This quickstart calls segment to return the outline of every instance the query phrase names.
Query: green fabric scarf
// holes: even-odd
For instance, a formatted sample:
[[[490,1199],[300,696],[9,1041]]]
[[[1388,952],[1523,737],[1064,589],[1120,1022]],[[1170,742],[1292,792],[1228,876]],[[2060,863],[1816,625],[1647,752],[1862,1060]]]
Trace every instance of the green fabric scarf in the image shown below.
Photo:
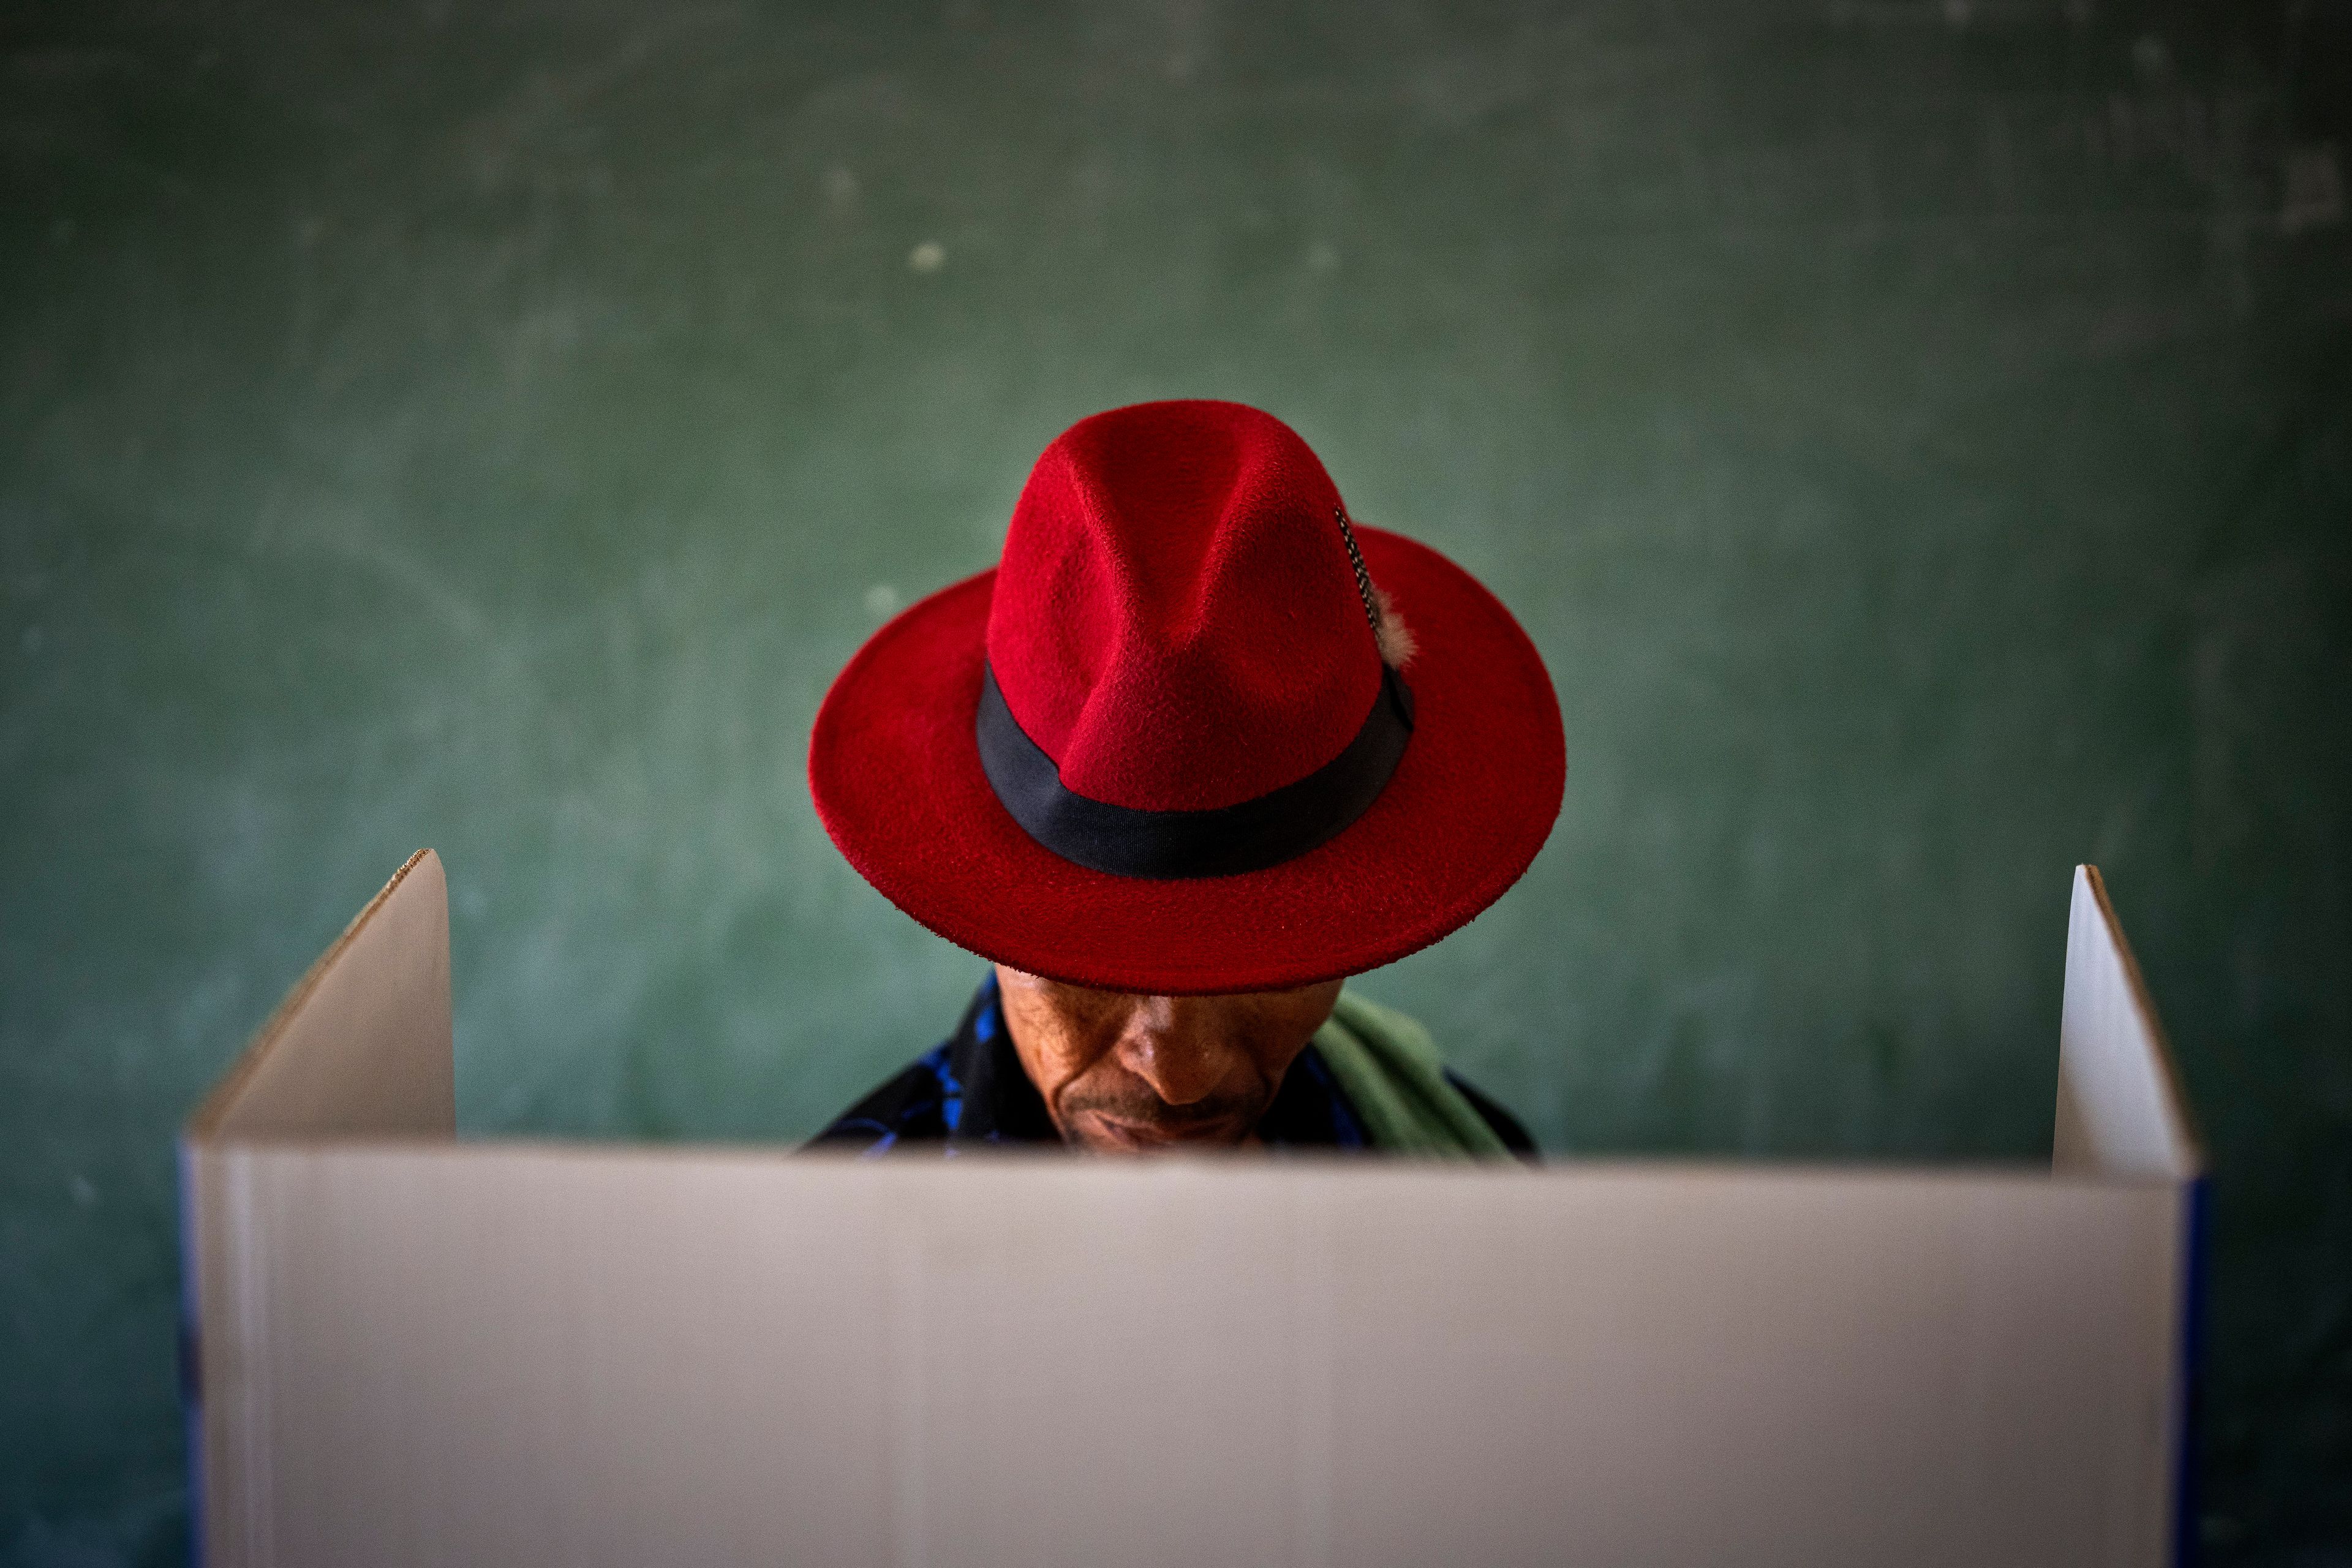
[[[1329,1019],[1318,1030],[1312,1040],[1363,1125],[1371,1145],[1382,1151],[1452,1159],[1509,1158],[1509,1150],[1463,1094],[1445,1079],[1440,1057],[1426,1028],[1409,1016],[1343,991]]]

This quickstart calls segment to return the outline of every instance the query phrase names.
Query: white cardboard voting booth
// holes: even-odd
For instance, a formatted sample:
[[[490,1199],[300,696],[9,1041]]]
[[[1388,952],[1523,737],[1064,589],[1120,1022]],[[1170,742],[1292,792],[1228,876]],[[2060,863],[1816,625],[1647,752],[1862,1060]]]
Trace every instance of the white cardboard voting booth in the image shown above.
[[[2077,871],[2068,948],[2053,1166],[1899,1168],[1569,1160],[1538,1171],[1331,1159],[858,1161],[784,1151],[455,1139],[446,891],[431,853],[415,857],[310,973],[187,1125],[182,1152],[201,1548],[211,1564],[1794,1564],[2155,1565],[2176,1553],[2200,1160],[2147,996],[2094,869]]]

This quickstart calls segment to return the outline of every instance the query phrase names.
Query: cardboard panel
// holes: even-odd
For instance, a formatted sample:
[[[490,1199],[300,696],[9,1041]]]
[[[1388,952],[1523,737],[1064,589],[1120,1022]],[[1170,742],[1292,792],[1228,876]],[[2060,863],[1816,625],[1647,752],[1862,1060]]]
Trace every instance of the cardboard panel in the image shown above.
[[[2196,1153],[2129,952],[2088,868],[2079,875],[2069,949],[2057,1167],[2044,1173],[1569,1164],[1540,1172],[1307,1161],[857,1163],[781,1152],[451,1142],[446,913],[438,861],[421,852],[320,961],[190,1125],[184,1150],[189,1273],[198,1328],[201,1539],[213,1563],[2158,1563],[2166,1558],[2180,1434],[2183,1279]]]
[[[912,1163],[508,1146],[449,1151],[257,1149],[227,1153],[253,1252],[233,1321],[252,1396],[222,1561],[264,1563],[2153,1563],[2163,1560],[2180,1193],[2166,1185],[2075,1184],[2036,1176],[1608,1166],[1538,1173],[1234,1161],[1133,1167],[1048,1161]]]
[[[185,1125],[181,1152],[184,1312],[191,1322],[192,1481],[199,1534],[211,1562],[256,1562],[248,1544],[270,1540],[265,1487],[277,1461],[265,1419],[266,1357],[273,1329],[272,1293],[258,1279],[264,1239],[239,1163],[225,1152],[259,1140],[370,1135],[448,1139],[454,1135],[455,1106],[446,885],[437,856],[422,849],[409,859],[305,975]]]
[[[390,1134],[454,1134],[455,1106],[446,891],[438,857],[426,848],[412,856],[306,975],[186,1125],[191,1140]]]
[[[2061,1171],[2096,1171],[2115,1175],[2187,1179],[2200,1173],[2202,1160],[2158,1018],[2133,954],[2114,913],[2096,867],[2076,868],[2070,917],[2061,1027],[2059,1089],[2053,1150],[2054,1165]]]

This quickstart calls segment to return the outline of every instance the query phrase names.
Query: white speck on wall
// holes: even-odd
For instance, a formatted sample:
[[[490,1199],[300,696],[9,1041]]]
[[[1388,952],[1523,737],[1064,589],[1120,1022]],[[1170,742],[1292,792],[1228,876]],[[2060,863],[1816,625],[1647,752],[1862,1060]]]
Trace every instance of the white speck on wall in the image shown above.
[[[826,168],[822,179],[823,192],[828,201],[836,205],[846,205],[855,202],[860,194],[860,184],[854,172],[845,166],[836,164]]]
[[[864,605],[868,613],[877,616],[886,616],[893,614],[901,606],[902,597],[895,585],[888,583],[879,583],[868,587],[864,595]]]
[[[2161,37],[2153,34],[2140,36],[2132,46],[2133,64],[2143,77],[2157,78],[2166,74],[2170,64],[2168,48]]]
[[[2283,176],[2283,197],[2280,222],[2282,231],[2290,234],[2340,226],[2345,218],[2344,185],[2336,145],[2331,142],[2290,150],[2285,156]]]
[[[927,239],[916,245],[908,254],[907,266],[917,274],[933,274],[940,270],[946,261],[946,250],[939,241]]]
[[[1943,14],[1946,23],[1954,29],[1964,28],[1971,19],[1972,8],[1971,0],[1944,0]]]
[[[74,1202],[79,1207],[87,1208],[96,1205],[100,1194],[95,1185],[87,1176],[78,1173],[70,1178],[69,1190]]]
[[[1319,274],[1327,274],[1337,269],[1341,259],[1336,247],[1327,241],[1316,240],[1307,249],[1305,259],[1308,271]]]

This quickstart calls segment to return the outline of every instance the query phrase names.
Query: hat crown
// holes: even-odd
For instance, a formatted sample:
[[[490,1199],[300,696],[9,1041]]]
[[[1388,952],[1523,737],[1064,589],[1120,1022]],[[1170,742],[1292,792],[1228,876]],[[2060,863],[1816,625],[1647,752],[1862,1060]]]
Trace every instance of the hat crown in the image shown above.
[[[1094,800],[1142,811],[1208,810],[1244,803],[1304,778],[1338,756],[1362,727],[1382,687],[1381,662],[1339,530],[1338,491],[1307,443],[1273,416],[1234,403],[1187,401],[1139,405],[1096,415],[1066,430],[1038,459],[1015,509],[993,589],[986,637],[988,662],[1014,721],[1055,763],[1064,788]]]

